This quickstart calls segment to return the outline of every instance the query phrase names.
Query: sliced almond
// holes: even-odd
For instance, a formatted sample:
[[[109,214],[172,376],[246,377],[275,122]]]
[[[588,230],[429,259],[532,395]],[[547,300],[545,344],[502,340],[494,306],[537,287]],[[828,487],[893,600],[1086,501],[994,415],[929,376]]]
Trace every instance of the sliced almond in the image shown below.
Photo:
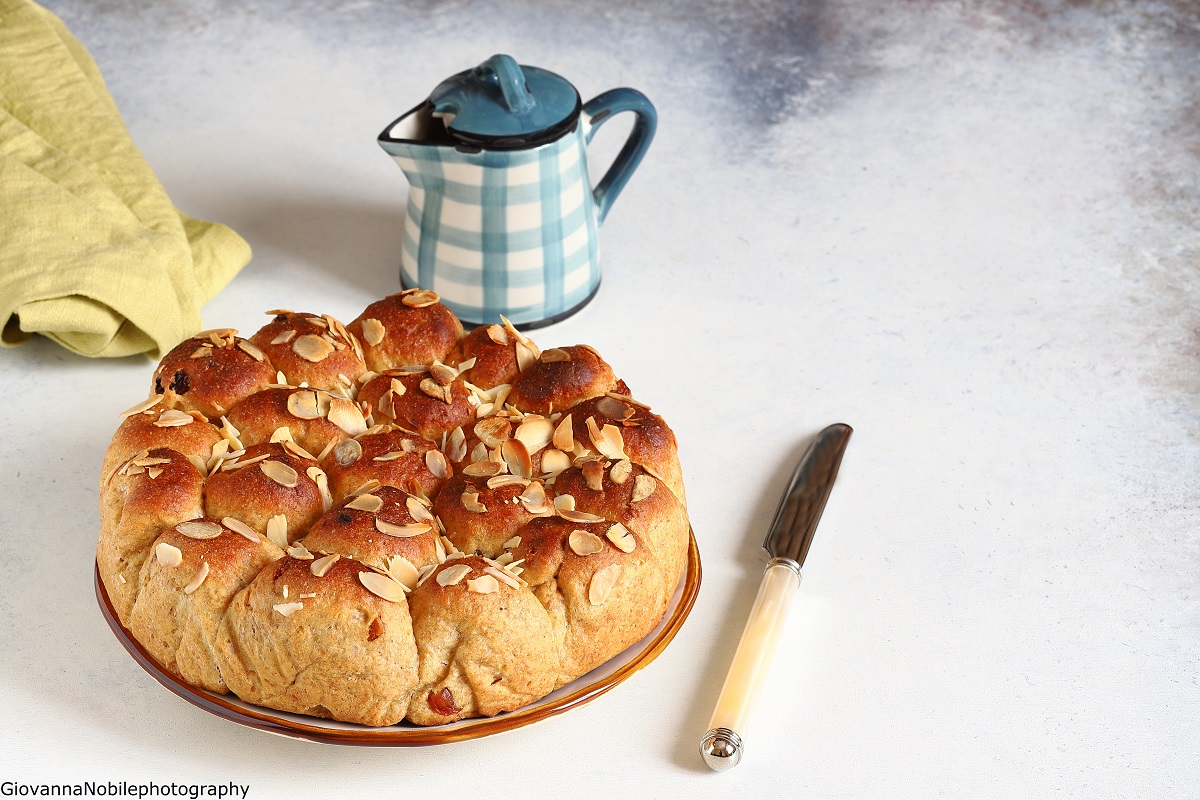
[[[330,554],[314,560],[310,565],[310,570],[311,574],[318,578],[324,577],[341,557],[339,554]]]
[[[600,537],[593,533],[584,530],[576,529],[569,534],[568,541],[570,547],[572,551],[581,556],[585,556],[600,552],[604,549],[604,544]]]
[[[155,547],[155,556],[158,563],[164,566],[177,566],[182,563],[182,551],[178,548],[166,542],[159,542]]]
[[[603,480],[605,471],[603,462],[597,461],[587,461],[581,466],[581,471],[589,489],[598,492],[604,492]]]
[[[372,458],[372,461],[379,462],[387,462],[396,460],[404,457],[408,452],[404,450],[394,450]]]
[[[365,481],[350,494],[354,496],[358,496],[365,493],[372,492],[381,487],[381,482],[376,479],[369,479]]]
[[[504,550],[511,550],[519,547],[522,540],[522,536],[517,535],[504,542],[502,546]]]
[[[315,558],[314,554],[307,549],[302,543],[297,542],[286,549],[287,554],[291,557],[298,560],[312,560]]]
[[[636,477],[632,498],[632,502],[638,502],[651,496],[655,491],[657,487],[657,481],[649,475],[641,474]]]
[[[362,447],[357,439],[348,439],[334,445],[334,461],[337,462],[338,467],[351,467],[362,458]]]
[[[416,522],[422,522],[432,524],[435,519],[428,507],[417,498],[409,496],[406,501],[406,506],[410,514]]]
[[[333,499],[329,489],[327,474],[317,466],[307,468],[306,472],[307,476],[315,483],[322,499],[323,511],[329,511],[333,504]]]
[[[571,458],[565,453],[560,450],[554,449],[548,449],[542,453],[541,460],[541,471],[546,474],[555,475],[563,471],[571,466]]]
[[[499,591],[499,583],[495,577],[489,574],[485,574],[467,581],[467,589],[471,592],[481,594],[491,594]]]
[[[603,605],[620,576],[622,570],[620,564],[611,564],[597,571],[593,576],[589,584],[588,594],[590,605]]]
[[[576,502],[574,496],[567,494],[560,494],[554,498],[553,503],[555,510],[560,512],[564,510],[573,511],[576,506]]]
[[[419,386],[420,390],[428,396],[442,401],[448,404],[452,403],[452,396],[451,387],[442,385],[432,378],[425,378],[420,381]]]
[[[153,425],[157,427],[181,427],[192,423],[195,419],[189,414],[179,410],[171,409],[163,411]]]
[[[383,507],[384,501],[379,496],[369,493],[365,493],[356,497],[350,502],[346,504],[345,508],[359,510],[370,513],[376,513]]]
[[[571,356],[568,351],[558,348],[551,348],[542,352],[540,360],[544,363],[566,362],[571,360]]]
[[[631,533],[619,522],[612,525],[606,532],[606,536],[617,548],[626,553],[632,552],[636,547],[636,541]]]
[[[429,523],[417,523],[401,525],[397,525],[378,518],[375,521],[375,526],[378,531],[387,535],[399,538],[408,538],[417,536],[428,532],[433,529]]]
[[[291,415],[300,419],[316,419],[323,416],[316,391],[302,390],[289,394],[287,402],[287,409]]]
[[[237,346],[240,349],[258,362],[265,362],[265,354],[257,347],[249,341],[243,339],[238,341]]]
[[[304,608],[303,602],[295,601],[297,602],[292,602],[276,604],[272,606],[274,610],[283,616],[286,617]]]
[[[449,386],[457,376],[457,371],[453,368],[439,362],[435,361],[429,368],[431,375],[437,383],[443,386]]]
[[[505,486],[514,485],[527,486],[531,483],[530,479],[520,477],[513,475],[498,475],[489,478],[487,481],[487,487],[494,490]]]
[[[480,502],[478,493],[470,490],[462,493],[460,497],[460,503],[465,510],[475,513],[485,513],[487,510],[486,506]]]
[[[283,441],[284,449],[298,457],[310,461],[317,461],[316,457],[290,439]]]
[[[203,540],[215,538],[223,532],[221,525],[213,522],[198,520],[193,520],[180,523],[176,526],[176,530],[180,533],[192,539]]]
[[[504,461],[508,467],[509,473],[525,478],[533,478],[533,467],[529,451],[520,439],[509,439],[503,443],[501,450]]]
[[[183,588],[183,592],[189,595],[195,592],[205,580],[209,573],[209,564],[202,561],[190,582]]]
[[[457,584],[472,571],[470,566],[465,564],[458,564],[446,568],[440,571],[435,579],[439,586],[452,586]]]
[[[405,587],[389,576],[373,572],[364,571],[359,573],[359,580],[365,588],[373,594],[385,600],[392,602],[403,602],[405,593]]]
[[[269,479],[286,488],[294,488],[298,483],[298,474],[295,469],[280,461],[266,460],[259,464],[260,469]]]
[[[626,458],[623,439],[620,429],[614,425],[606,424],[600,429],[593,417],[588,417],[586,422],[592,442],[597,451],[610,458],[619,460]]]
[[[495,343],[501,345],[505,345],[509,344],[509,337],[505,330],[501,325],[496,324],[492,324],[487,327],[486,331],[489,338]]]
[[[596,409],[602,414],[611,419],[618,421],[624,421],[632,417],[635,412],[632,406],[609,396],[603,396],[596,403]]]
[[[294,330],[284,330],[275,336],[271,343],[273,345],[287,344],[295,337],[297,332]]]
[[[572,452],[574,448],[574,439],[573,434],[572,419],[570,414],[565,414],[559,422],[554,431],[552,441],[555,447],[560,450],[566,452]]]
[[[613,483],[623,485],[628,479],[632,473],[632,462],[625,458],[614,463],[609,472],[609,476]]]
[[[546,418],[536,415],[527,415],[512,435],[524,444],[531,455],[545,448],[551,443],[554,432],[554,425]]]
[[[367,431],[367,426],[362,412],[353,401],[340,397],[336,397],[331,399],[328,416],[329,421],[351,436],[357,436]]]
[[[266,527],[266,538],[282,550],[288,548],[288,524],[287,517],[282,514],[278,514],[271,517],[268,521]]]
[[[536,481],[530,483],[517,499],[530,514],[540,515],[553,513],[553,507],[548,500],[543,485]]]
[[[363,319],[362,329],[363,335],[363,340],[372,346],[377,346],[382,342],[386,334],[386,330],[382,323],[377,319],[371,318]]]
[[[428,450],[425,455],[425,462],[429,472],[438,478],[446,478],[450,473],[449,465],[444,455],[440,451],[434,450]]]
[[[537,363],[539,355],[534,348],[522,341],[517,341],[515,348],[515,353],[518,367],[521,372],[525,372],[528,368]]]
[[[510,424],[508,420],[502,417],[489,417],[476,423],[473,429],[474,433],[487,448],[494,448],[499,447],[510,438]]]
[[[317,364],[322,361],[335,351],[335,346],[323,337],[311,334],[306,334],[297,337],[292,344],[292,349],[297,355],[306,360]]]
[[[416,586],[420,578],[420,571],[408,559],[399,555],[395,555],[388,559],[387,566],[388,574],[405,588],[410,591]]]
[[[240,535],[248,540],[257,544],[259,541],[259,536],[255,530],[241,520],[229,516],[222,518],[222,524],[231,531]]]
[[[484,570],[486,574],[493,577],[513,589],[519,589],[522,585],[522,581],[515,577],[505,569],[492,566],[487,566]]]
[[[446,442],[445,449],[446,454],[450,461],[455,462],[462,462],[467,456],[466,437],[461,425],[450,432]]]
[[[596,515],[590,513],[572,510],[561,509],[557,512],[562,518],[572,522],[579,522],[583,523],[600,522],[604,521],[603,517]]]
[[[119,416],[122,418],[128,418],[148,411],[158,404],[163,397],[160,395],[156,394],[122,412]]]
[[[418,289],[402,296],[401,301],[404,305],[414,308],[423,308],[438,303],[440,300],[439,294],[430,290]]]
[[[274,430],[270,438],[270,443],[277,443],[289,441],[294,441],[289,427],[285,426],[280,426]]]

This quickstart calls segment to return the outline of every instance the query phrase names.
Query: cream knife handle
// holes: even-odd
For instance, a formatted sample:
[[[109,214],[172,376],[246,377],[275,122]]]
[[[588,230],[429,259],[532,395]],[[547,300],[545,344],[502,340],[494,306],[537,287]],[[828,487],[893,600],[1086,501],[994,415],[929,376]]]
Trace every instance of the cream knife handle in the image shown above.
[[[706,734],[700,745],[702,757],[709,767],[718,771],[731,768],[740,761],[743,748],[742,738],[748,718],[768,667],[794,595],[800,583],[801,575],[799,565],[789,559],[776,558],[769,563],[764,573],[757,596],[724,683]]]

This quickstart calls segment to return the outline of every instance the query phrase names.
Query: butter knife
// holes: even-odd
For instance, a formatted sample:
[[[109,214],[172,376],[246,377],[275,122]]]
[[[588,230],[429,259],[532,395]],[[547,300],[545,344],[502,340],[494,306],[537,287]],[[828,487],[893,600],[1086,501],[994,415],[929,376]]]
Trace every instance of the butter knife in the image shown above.
[[[850,426],[838,423],[822,430],[801,460],[781,501],[763,545],[771,559],[766,568],[752,609],[700,748],[704,762],[713,770],[722,771],[738,765],[743,753],[743,735],[755,699],[772,656],[794,595],[800,583],[802,567],[830,493],[852,430]]]

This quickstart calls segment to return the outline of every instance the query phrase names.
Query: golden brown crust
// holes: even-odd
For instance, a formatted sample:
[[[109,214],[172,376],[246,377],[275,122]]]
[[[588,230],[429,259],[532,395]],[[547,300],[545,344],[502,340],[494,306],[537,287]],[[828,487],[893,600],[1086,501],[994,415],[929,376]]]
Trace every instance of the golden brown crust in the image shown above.
[[[276,369],[253,345],[240,338],[231,329],[189,339],[172,349],[161,361],[153,376],[151,392],[163,396],[163,405],[188,411],[197,411],[212,420],[224,415],[237,400],[274,382],[276,378]]]
[[[330,317],[283,312],[247,342],[224,330],[201,336],[170,353],[155,373],[164,391],[130,410],[105,454],[97,566],[120,620],[161,664],[196,685],[276,709],[372,725],[409,721],[424,725],[513,710],[582,675],[646,635],[661,618],[686,566],[688,526],[674,435],[663,420],[636,401],[595,351],[584,345],[543,351],[509,324],[481,327],[463,339],[460,325],[432,293],[405,292],[374,304],[347,330]]]
[[[507,400],[521,411],[548,414],[554,411],[563,411],[589,398],[598,396],[614,388],[616,379],[611,367],[588,346],[577,345],[543,352],[540,360],[530,366],[513,383]],[[549,360],[560,357],[557,353],[565,353],[568,358],[561,360]]]
[[[408,365],[429,365],[436,361],[445,361],[455,348],[464,333],[461,323],[449,309],[436,300],[436,294],[430,293],[434,301],[428,305],[412,305],[426,302],[427,298],[415,299],[417,291],[407,290],[372,303],[348,327],[351,333],[360,340],[367,366],[377,372]]]
[[[289,384],[298,385],[303,381],[313,388],[331,390],[351,386],[367,369],[358,352],[358,344],[339,321],[328,315],[316,315],[303,312],[281,311],[272,320],[253,335],[250,341],[264,352],[275,367],[284,374]]]

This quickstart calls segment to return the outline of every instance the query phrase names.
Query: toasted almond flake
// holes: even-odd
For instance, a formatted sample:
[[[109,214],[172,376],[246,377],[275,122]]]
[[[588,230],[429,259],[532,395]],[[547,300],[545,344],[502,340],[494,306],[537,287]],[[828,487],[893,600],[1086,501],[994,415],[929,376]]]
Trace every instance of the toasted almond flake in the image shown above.
[[[387,561],[387,571],[392,578],[410,591],[415,587],[420,577],[419,571],[411,561],[400,555],[394,555]]]
[[[623,438],[619,428],[613,425],[606,424],[601,428],[593,417],[588,416],[586,423],[592,443],[598,452],[610,458],[619,460],[625,458]]]
[[[285,450],[300,458],[311,461],[317,461],[316,457],[290,439],[285,439],[283,445]]]
[[[540,360],[544,363],[566,362],[571,360],[571,356],[568,351],[558,348],[551,348],[542,352]]]
[[[320,412],[320,404],[317,398],[317,392],[305,389],[297,392],[293,392],[288,395],[288,413],[300,420],[316,420],[323,416]]]
[[[192,539],[203,540],[215,538],[221,535],[222,531],[222,526],[214,522],[199,520],[193,520],[180,523],[176,526],[176,530],[180,533]]]
[[[596,409],[602,414],[611,419],[618,421],[624,421],[630,419],[635,413],[634,408],[630,405],[607,395],[600,398],[596,403]]]
[[[376,479],[368,479],[361,484],[358,488],[351,492],[351,495],[355,496],[374,491],[382,486],[381,482]]]
[[[271,456],[270,452],[248,459],[241,459],[240,457],[234,456],[224,462],[222,466],[222,471],[229,472],[242,469],[265,460]]]
[[[275,336],[271,343],[273,345],[287,344],[294,338],[297,332],[294,330],[285,330]]]
[[[222,524],[230,530],[257,544],[259,541],[259,537],[256,531],[248,525],[239,519],[227,516],[222,519]]]
[[[439,572],[436,578],[436,582],[441,586],[452,586],[457,584],[472,571],[470,566],[465,564],[458,564],[444,569]]]
[[[501,566],[511,564],[514,560],[514,555],[510,552],[505,552],[496,557],[496,563],[503,565]]]
[[[532,478],[533,474],[530,454],[524,443],[517,439],[509,439],[502,444],[502,455],[510,473],[525,478]]]
[[[589,489],[598,492],[604,492],[603,480],[605,469],[605,463],[598,461],[587,461],[581,466],[581,471]]]
[[[435,554],[439,564],[444,563],[447,557],[447,552],[441,540],[442,537],[438,537],[435,541]]]
[[[159,542],[155,547],[155,556],[158,563],[164,566],[179,566],[182,562],[182,551],[178,548],[166,542]]]
[[[309,551],[303,544],[298,542],[288,547],[286,552],[291,557],[298,560],[311,560],[315,558],[314,554]]]
[[[606,531],[606,537],[619,549],[626,553],[632,552],[636,547],[636,541],[631,533],[619,522],[614,524]]]
[[[440,451],[434,450],[428,450],[425,455],[425,461],[428,469],[436,478],[447,478],[450,472],[448,463],[444,455]]]
[[[465,510],[475,513],[485,513],[487,510],[486,506],[480,502],[478,493],[473,490],[463,491],[460,497],[460,503]]]
[[[525,445],[529,453],[533,454],[548,446],[552,440],[555,426],[547,419],[537,415],[527,415],[517,428],[513,435]]]
[[[572,423],[572,419],[570,414],[565,414],[558,423],[553,434],[552,441],[555,447],[560,450],[566,452],[571,452],[574,447],[574,443]]]
[[[149,468],[146,473],[149,479],[153,480],[162,475],[163,469],[159,468]]]
[[[559,450],[553,449],[548,449],[542,453],[541,462],[541,471],[546,474],[556,475],[571,466],[571,458],[565,453]]]
[[[287,517],[282,514],[278,514],[271,517],[268,521],[266,527],[266,538],[282,550],[288,548],[288,539],[287,537],[288,525]]]
[[[604,549],[604,542],[596,535],[588,531],[576,529],[569,534],[568,541],[570,547],[572,551],[581,556],[585,556],[600,552]]]
[[[317,363],[322,361],[335,351],[335,346],[323,337],[312,334],[304,334],[296,338],[292,343],[292,350],[300,357],[310,362]]]
[[[266,460],[259,464],[260,469],[269,479],[286,488],[294,488],[298,483],[298,473],[290,466],[280,461]]]
[[[425,504],[415,497],[408,497],[406,500],[406,506],[409,513],[417,523],[422,523],[433,524],[435,520],[433,515]]]
[[[302,610],[304,606],[303,602],[296,601],[296,602],[281,603],[273,605],[273,609],[280,614],[285,617],[289,616],[297,611]]]
[[[376,513],[383,507],[384,501],[379,496],[369,493],[365,493],[356,497],[350,502],[345,505],[345,508],[359,510],[370,513]]]
[[[510,424],[508,420],[501,417],[490,417],[477,422],[473,429],[474,433],[485,446],[489,448],[500,447],[510,436]]]
[[[339,554],[330,554],[314,560],[310,566],[310,571],[312,575],[319,578],[324,577],[341,557]]]
[[[520,477],[513,475],[498,475],[489,478],[486,485],[490,489],[496,489],[511,485],[519,485],[523,487],[527,486],[531,483],[530,479]]]
[[[397,378],[392,378],[390,382],[390,391],[397,397],[403,396],[407,391],[407,387],[402,381]]]
[[[336,444],[332,450],[335,462],[342,467],[347,467],[351,466],[361,458],[363,450],[361,445],[356,439],[348,439]]]
[[[590,513],[573,510],[560,509],[558,513],[564,519],[574,522],[588,523],[593,522],[600,522],[605,521],[603,517]]]
[[[452,396],[451,387],[442,385],[432,378],[425,378],[420,381],[419,386],[420,390],[428,396],[442,401],[448,404],[452,403]]]
[[[564,511],[562,510],[573,511],[576,507],[576,502],[574,496],[567,494],[560,494],[553,499],[553,504],[556,511]]]
[[[649,475],[643,474],[636,477],[632,498],[632,502],[638,502],[651,496],[655,491],[657,487],[657,481]]]
[[[362,328],[363,340],[368,344],[374,347],[380,344],[384,339],[386,335],[386,329],[382,323],[377,319],[373,318],[368,318],[363,320]]]
[[[597,571],[593,576],[589,584],[588,597],[591,605],[602,605],[610,594],[621,574],[621,566],[617,564],[611,564]]]
[[[152,424],[157,427],[181,427],[192,423],[195,419],[189,414],[179,410],[169,409],[163,411],[157,420]]]
[[[207,344],[200,347],[190,355],[190,359],[196,359],[210,357],[215,349],[209,344]]]
[[[419,289],[401,297],[401,302],[405,305],[414,308],[423,308],[437,303],[441,300],[439,296],[435,291]]]
[[[405,450],[394,450],[372,458],[372,461],[381,462],[386,462],[396,460],[406,455]]]
[[[519,370],[523,372],[538,361],[538,355],[534,349],[524,342],[518,341],[515,346],[515,352]]]
[[[243,339],[238,341],[237,346],[240,349],[258,362],[265,362],[265,355],[261,350],[249,341]]]
[[[363,571],[358,574],[359,581],[371,593],[385,600],[398,603],[404,601],[405,587],[390,576],[374,572]]]
[[[622,485],[627,481],[632,472],[632,462],[625,458],[614,463],[609,472],[609,477],[615,484]]]
[[[489,338],[495,343],[501,345],[505,345],[509,344],[509,338],[505,330],[501,325],[496,324],[492,324],[488,326],[486,331]]]
[[[190,582],[183,588],[183,592],[189,595],[195,592],[205,580],[209,573],[209,565],[206,561],[201,563]]]
[[[554,508],[547,498],[543,485],[535,480],[516,498],[524,507],[527,512],[536,515],[548,515],[554,513]]]
[[[431,375],[436,382],[443,386],[449,386],[457,376],[457,372],[452,368],[445,365],[439,362],[435,361],[429,368]]]
[[[119,416],[123,419],[148,411],[158,404],[163,397],[160,395],[156,394],[122,412]]]
[[[498,568],[494,566],[490,566],[485,567],[484,572],[513,589],[517,589],[521,588],[523,582],[518,579],[502,567]]]
[[[316,466],[307,468],[306,472],[307,476],[316,484],[322,499],[323,507],[323,511],[329,511],[333,504],[333,499],[328,486],[328,478],[325,472]]]
[[[202,475],[207,476],[208,473],[207,462],[201,457],[195,454],[186,456],[189,461]]]
[[[362,412],[354,402],[348,399],[340,397],[332,397],[330,403],[327,414],[329,421],[351,436],[356,436],[366,432],[367,428]]]
[[[518,548],[523,538],[519,535],[516,535],[503,543],[502,547],[506,550],[510,550]]]
[[[278,443],[288,441],[294,441],[289,427],[285,426],[280,426],[274,430],[270,438],[270,443]]]
[[[278,308],[263,312],[269,316],[289,316],[295,313],[293,309]]]
[[[466,436],[461,426],[454,429],[448,436],[445,449],[447,457],[453,462],[462,462],[466,457],[467,452],[466,445]]]
[[[499,591],[499,582],[495,577],[489,574],[485,574],[467,581],[467,588],[469,592],[481,594],[491,594]]]
[[[409,538],[424,534],[432,530],[432,526],[427,523],[417,523],[401,525],[397,525],[386,521],[377,517],[375,521],[375,526],[378,531],[387,535],[399,538]]]

